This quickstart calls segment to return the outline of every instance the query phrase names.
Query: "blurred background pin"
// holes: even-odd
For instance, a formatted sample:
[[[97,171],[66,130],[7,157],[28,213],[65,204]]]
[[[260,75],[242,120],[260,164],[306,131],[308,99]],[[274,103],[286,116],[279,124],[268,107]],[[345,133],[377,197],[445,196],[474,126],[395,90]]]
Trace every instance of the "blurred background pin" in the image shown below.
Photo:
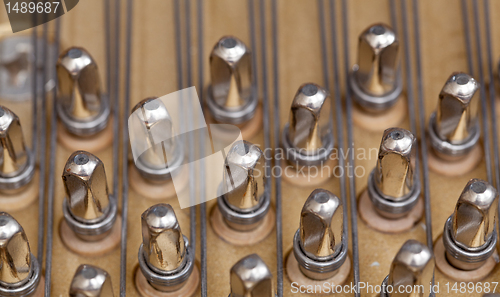
[[[78,267],[72,280],[69,292],[69,297],[114,297],[111,281],[110,275],[104,270],[94,266],[86,264],[83,264]]]
[[[43,38],[37,38],[37,57],[35,65],[35,52],[33,46],[32,37],[28,35],[18,34],[14,35],[10,35],[0,39],[0,99],[16,101],[25,101],[32,98],[33,86],[33,71],[37,72],[36,77],[40,83],[43,77],[43,71],[46,71],[46,82],[37,84],[37,95],[43,92],[47,92],[54,88],[55,84],[53,77],[54,69],[50,67],[43,69],[44,62],[48,65],[54,65],[53,57],[55,48],[52,43],[47,44],[47,49],[46,57],[41,57],[46,45]]]
[[[232,266],[230,274],[230,279],[231,293],[228,297],[274,297],[275,295],[273,285],[273,277],[269,269],[263,260],[256,254],[252,254],[243,258]]]
[[[4,212],[0,212],[0,296],[24,297],[33,296],[38,287],[41,277],[41,270],[37,259],[31,253],[30,246],[26,235],[21,225],[10,215]]]
[[[411,239],[406,241],[396,255],[391,265],[389,274],[384,280],[382,284],[383,291],[388,285],[391,289],[381,292],[381,297],[425,297],[430,296],[430,292],[431,284],[433,280],[435,263],[433,255],[427,246],[415,240]],[[410,291],[405,288],[412,288]]]
[[[35,158],[26,146],[20,121],[16,114],[5,107],[0,106],[0,191],[7,193],[14,193],[18,192],[32,180],[35,172]]]

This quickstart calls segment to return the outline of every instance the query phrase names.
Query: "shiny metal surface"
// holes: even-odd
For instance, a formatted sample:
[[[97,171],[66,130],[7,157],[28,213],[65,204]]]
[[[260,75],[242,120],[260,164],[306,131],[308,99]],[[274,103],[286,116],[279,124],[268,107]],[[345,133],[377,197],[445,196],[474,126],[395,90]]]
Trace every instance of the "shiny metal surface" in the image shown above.
[[[391,219],[401,218],[409,213],[417,203],[420,196],[420,182],[415,170],[416,156],[415,150],[416,140],[412,133],[402,128],[390,128],[384,131],[380,147],[376,166],[369,175],[367,191],[376,211],[382,216]]]
[[[132,114],[138,110],[137,115],[148,131],[148,145],[152,148],[139,157],[143,163],[149,167],[155,168],[157,169],[167,167],[168,159],[172,156],[174,148],[173,141],[173,125],[171,117],[168,111],[162,102],[162,101],[155,97],[151,97],[145,99],[140,102],[132,109]],[[155,142],[155,136],[164,135],[166,140],[157,145]]]
[[[101,160],[92,154],[84,151],[75,151],[69,158],[64,168],[62,177],[67,197],[68,204],[72,214],[78,219],[87,222],[95,221],[103,217],[107,211],[110,202],[109,200],[108,187],[104,165]]]
[[[316,189],[310,195],[302,208],[300,222],[300,241],[301,247],[308,257],[319,260],[335,257],[340,251],[342,245],[343,233],[343,206],[341,200],[329,191],[321,189]]]
[[[289,117],[289,121],[284,128],[281,136],[283,145],[288,163],[294,166],[320,166],[328,160],[333,149],[333,140],[331,128],[331,99],[327,90],[314,83],[306,83],[300,86],[292,102]]]
[[[17,115],[7,108],[0,105],[0,177],[8,179],[21,175],[24,170],[29,166],[29,153],[25,143],[20,120]]]
[[[490,240],[495,229],[495,223],[497,218],[498,204],[498,194],[495,188],[485,181],[478,179],[471,179],[466,185],[457,202],[453,216],[452,238],[461,246],[467,249],[474,249],[482,247]]]
[[[12,216],[5,212],[0,212],[0,286],[19,286],[27,282],[31,272],[32,272],[31,265],[31,257],[30,246],[26,235],[22,227]]]
[[[331,131],[329,122],[331,110],[331,100],[327,91],[316,84],[312,83],[307,83],[300,86],[293,100],[289,117],[289,125],[288,136],[290,143],[304,154],[312,154],[317,153],[317,150],[324,147],[325,138],[331,134]]]
[[[141,271],[148,281],[156,290],[164,292],[172,292],[177,290],[184,286],[192,272],[195,264],[195,257],[193,247],[189,245],[188,239],[183,236],[174,211],[172,207],[168,204],[158,204],[151,207],[144,212],[141,217],[143,242],[140,247],[138,255],[139,265]]]
[[[230,275],[230,282],[231,292],[230,297],[274,297],[275,295],[273,287],[273,277],[269,269],[263,260],[256,254],[252,254],[245,257],[239,261],[231,268]]]
[[[223,185],[224,197],[227,204],[233,209],[240,212],[245,213],[251,212],[260,206],[262,197],[264,190],[264,158],[263,153],[259,147],[247,141],[238,141],[233,144],[226,157],[225,167],[223,179]]]
[[[77,269],[71,283],[69,291],[69,297],[112,297],[114,296],[112,288],[111,278],[109,274],[104,270],[100,268],[90,265],[86,264],[81,264]]]
[[[148,264],[153,270],[157,270],[161,272],[169,272],[174,271],[180,267],[185,263],[185,258],[186,252],[183,235],[173,208],[168,204],[158,204],[149,208],[141,215],[144,256]]]
[[[453,144],[459,144],[464,142],[470,137],[478,123],[477,115],[478,111],[478,91],[479,85],[472,77],[465,73],[453,73],[448,79],[440,92],[438,102],[436,113],[436,120],[434,124],[434,128],[441,139],[449,142]]]
[[[249,50],[243,42],[234,36],[224,36],[217,42],[212,51],[210,57],[210,74],[212,85],[212,94],[214,99],[217,104],[226,108],[238,108],[246,104],[251,98],[253,90],[252,71],[251,54]]]
[[[387,25],[380,23],[372,25],[360,34],[358,41],[358,69],[356,73],[356,78],[361,88],[366,92],[373,95],[378,96],[384,95],[394,89],[395,87],[399,61],[399,42],[393,30]]]
[[[130,129],[139,129],[140,133],[147,133],[147,137],[141,139],[147,142],[139,146],[149,148],[136,160],[135,165],[139,172],[147,181],[154,182],[163,182],[168,179],[170,179],[184,159],[181,141],[176,141],[174,130],[174,125],[170,114],[166,107],[161,100],[155,97],[150,97],[143,100],[133,107],[131,113],[131,117],[138,117],[137,120],[141,123],[141,127],[130,127]],[[134,120],[129,123],[137,122]],[[130,145],[136,145],[134,142]],[[145,126],[146,131],[143,132]]]
[[[416,151],[414,147],[416,144],[416,139],[412,133],[402,128],[391,128],[384,131],[378,155],[377,163],[374,175],[377,188],[388,200],[399,201],[404,200],[405,196],[409,194],[414,189]]]
[[[344,233],[344,214],[342,202],[337,196],[326,190],[320,189],[316,189],[310,194],[301,211],[300,226],[294,237],[293,246],[293,255],[299,264],[299,268],[304,275],[310,279],[319,280],[329,279],[335,275],[346,260],[347,254],[347,240]]]
[[[77,236],[86,241],[95,241],[100,240],[108,235],[117,218],[117,199],[109,194],[104,165],[101,160],[92,154],[84,151],[75,151],[69,158],[65,166],[62,177],[66,195],[62,205],[64,217],[69,227],[74,231]]]
[[[56,65],[58,81],[58,89],[57,108],[58,116],[68,131],[75,134],[85,136],[94,134],[105,128],[108,122],[110,111],[108,97],[103,94],[101,88],[101,83],[97,65],[92,57],[85,49],[77,47],[71,47],[65,51],[60,55]]]
[[[253,117],[257,106],[258,100],[256,96],[255,83],[253,80],[252,65],[252,56],[249,50],[243,42],[234,36],[224,36],[217,42],[212,51],[210,57],[210,68],[211,86],[209,90],[209,98],[207,98],[208,107],[216,120],[225,123],[239,124],[248,120]]]
[[[445,160],[454,161],[458,160],[466,156],[474,147],[478,143],[481,132],[478,117],[478,93],[479,85],[472,77],[465,73],[453,73],[448,79],[439,95],[437,110],[430,116],[429,123],[428,134],[434,153]]]
[[[26,99],[26,93],[29,93],[30,88],[28,84],[32,84],[30,73],[34,57],[33,47],[30,43],[29,35],[20,38],[16,37],[6,38],[0,41],[0,93],[3,97],[6,95],[13,95],[14,92],[24,94],[24,99]],[[22,92],[18,91],[25,90]]]
[[[36,290],[40,281],[41,269],[37,259],[31,254],[30,247],[27,237],[22,227],[12,216],[5,212],[0,212],[0,296],[13,297],[25,297],[32,296],[34,291]]]
[[[411,239],[406,241],[396,255],[391,265],[389,274],[387,280],[387,285],[392,286],[393,293],[386,293],[386,296],[395,297],[426,297],[430,295],[430,285],[433,279],[435,264],[434,256],[427,246],[415,240]],[[406,286],[411,286],[412,290],[405,290]]]
[[[399,67],[399,41],[395,33],[389,25],[378,23],[370,26],[361,33],[358,39],[358,60],[356,65],[354,65],[352,74],[349,82],[354,94],[355,101],[363,108],[370,112],[377,112],[385,110],[395,104],[402,90],[402,82]]]
[[[236,141],[230,149],[226,157],[224,174],[222,184],[219,189],[218,207],[225,221],[231,228],[241,231],[248,231],[256,228],[262,222],[262,218],[266,215],[270,207],[270,197],[269,192],[265,188],[265,168],[263,152],[255,145],[246,141]]]
[[[446,252],[446,257],[449,263],[455,267],[462,270],[473,270],[482,266],[495,251],[497,240],[496,226],[498,203],[498,194],[494,187],[485,181],[478,179],[471,179],[465,187],[457,202],[454,213],[448,219],[444,227],[443,236],[443,242]]]

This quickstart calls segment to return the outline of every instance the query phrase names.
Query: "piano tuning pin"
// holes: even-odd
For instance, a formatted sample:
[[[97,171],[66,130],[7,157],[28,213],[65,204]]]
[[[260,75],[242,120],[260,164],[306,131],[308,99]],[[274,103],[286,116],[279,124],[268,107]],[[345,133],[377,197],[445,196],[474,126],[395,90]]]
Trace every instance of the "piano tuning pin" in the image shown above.
[[[433,255],[427,246],[415,240],[411,239],[404,243],[394,258],[391,265],[389,274],[384,280],[382,286],[383,290],[380,295],[382,297],[396,296],[409,297],[417,296],[422,297],[430,296],[430,288],[434,275],[435,260]],[[423,288],[418,291],[406,290],[401,288]]]
[[[85,49],[77,47],[72,47],[62,53],[59,57],[57,64],[57,72],[59,93],[57,103],[57,107],[58,115],[65,128],[74,134],[82,136],[88,136],[96,133],[104,129],[108,123],[110,112],[109,99],[101,92],[101,82],[96,62]]]
[[[103,92],[97,64],[89,52],[82,48],[78,47],[71,47],[60,54],[56,65],[58,93],[55,101],[57,113],[62,129],[58,130],[58,139],[63,145],[72,150],[84,149],[90,151],[98,151],[108,147],[111,143],[113,138],[113,129],[111,123],[110,101],[108,95]]]
[[[44,62],[47,65],[55,65],[53,60],[55,48],[51,42],[47,43],[41,36],[37,40],[37,64],[34,66],[35,58],[35,52],[33,46],[33,40],[31,36],[19,34],[2,37],[2,32],[0,32],[0,98],[5,100],[14,101],[27,101],[32,98],[33,86],[33,71],[37,71],[37,94],[41,94],[44,92],[48,92],[55,87],[53,76],[54,71],[52,67],[43,68]],[[46,51],[47,59],[40,58],[45,50]],[[47,80],[42,84],[41,82],[44,77]]]
[[[262,216],[266,214],[269,206],[269,198],[265,195],[264,174],[264,158],[263,153],[257,146],[245,141],[239,141],[233,145],[226,156],[225,167],[222,185],[223,193],[220,200],[221,204],[220,209],[228,224],[233,228],[244,231],[255,228],[261,221]],[[251,219],[247,216],[252,213],[256,213],[260,215]]]
[[[32,296],[37,291],[41,278],[41,269],[37,259],[31,253],[30,246],[24,230],[20,224],[10,215],[4,212],[0,212],[0,268],[0,296],[6,296],[23,297]]]
[[[61,236],[67,247],[77,253],[87,255],[97,255],[102,254],[116,247],[120,240],[120,231],[121,219],[118,214],[116,198],[108,193],[108,187],[104,165],[102,161],[94,155],[85,151],[75,151],[68,159],[63,171],[62,178],[66,196],[62,206],[64,218],[64,222],[61,226]],[[94,248],[90,248],[88,244],[93,244]]]
[[[282,133],[282,143],[286,152],[287,160],[291,165],[308,166],[318,166],[328,161],[333,148],[334,143],[331,128],[331,101],[328,92],[324,89],[317,85],[312,83],[306,83],[301,86],[294,97],[290,111],[289,120]]]
[[[243,42],[234,36],[224,36],[217,42],[212,51],[210,57],[210,69],[211,85],[206,103],[211,115],[217,122],[231,124],[240,124],[245,123],[254,117],[258,104],[257,92],[255,84],[253,80],[252,55],[249,50]]]
[[[361,107],[367,111],[373,113],[382,112],[393,106],[397,101],[401,94],[403,86],[399,68],[399,42],[392,28],[384,24],[374,24],[361,33],[358,40],[358,64],[354,67],[349,81],[354,97],[355,102]]]
[[[368,187],[368,194],[376,210],[380,215],[390,219],[395,219],[400,218],[408,214],[413,208],[417,202],[420,195],[420,191],[419,178],[415,168],[416,158],[416,139],[412,133],[404,129],[398,128],[391,128],[384,131],[378,155],[377,164],[375,168],[369,176]]]
[[[23,132],[20,120],[17,115],[5,107],[0,106],[0,191],[7,193],[16,193],[24,189],[26,185],[32,181],[35,171],[35,158],[27,147],[25,143]]]
[[[428,131],[431,141],[431,145],[435,153],[442,158],[450,160],[456,160],[464,157],[478,142],[480,135],[479,123],[477,115],[478,109],[478,93],[479,85],[470,75],[463,73],[454,73],[448,78],[439,95],[437,110],[430,118]]]
[[[429,168],[435,172],[449,176],[455,176],[462,175],[470,171],[476,167],[482,159],[482,151],[478,143],[481,133],[478,118],[479,90],[479,83],[474,80],[471,76],[465,73],[458,72],[453,74],[448,78],[439,95],[437,109],[430,117],[427,131],[430,141],[430,145],[432,149],[429,154]]]
[[[188,240],[182,233],[173,208],[167,204],[158,204],[151,207],[144,212],[141,217],[143,242],[140,247],[138,255],[140,271],[150,285],[156,290],[160,292],[178,292],[184,288],[189,281],[195,265],[194,260],[194,254]],[[186,290],[192,289],[188,287],[183,289]]]
[[[344,263],[347,257],[347,240],[344,233],[343,206],[341,200],[329,191],[321,189],[316,189],[310,195],[303,206],[300,219],[300,227],[296,233],[294,238],[293,249],[293,255],[296,259],[299,265],[300,271],[307,277],[311,279],[320,280],[330,279],[338,273],[340,268]]]
[[[85,264],[81,264],[77,269],[71,283],[69,293],[69,297],[114,297],[111,281],[110,275],[104,270],[94,266]]]
[[[256,254],[252,254],[243,258],[232,267],[230,273],[230,280],[231,292],[230,297],[275,297],[273,286],[273,277],[269,269],[263,260]]]
[[[473,270],[482,266],[491,256],[495,250],[497,239],[496,224],[498,209],[498,194],[495,188],[485,181],[477,179],[471,179],[465,187],[457,202],[454,213],[450,216],[445,225],[443,233],[443,241],[446,252],[446,258],[451,265],[462,270]]]

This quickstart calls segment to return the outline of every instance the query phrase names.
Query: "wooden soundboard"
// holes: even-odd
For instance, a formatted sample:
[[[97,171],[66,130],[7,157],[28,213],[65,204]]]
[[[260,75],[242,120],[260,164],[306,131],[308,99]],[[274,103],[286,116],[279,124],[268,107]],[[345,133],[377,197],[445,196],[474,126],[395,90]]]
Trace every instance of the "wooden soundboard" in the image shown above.
[[[130,92],[131,106],[148,96],[160,96],[178,90],[177,84],[173,0],[149,0],[134,2]],[[323,81],[317,2],[310,0],[279,0],[278,4],[279,84],[274,86],[269,75],[269,86],[280,90],[280,118],[270,121],[279,121],[282,128],[288,120],[289,107],[297,89],[303,82],[315,82],[322,85]],[[423,83],[426,119],[436,107],[438,94],[448,76],[455,71],[467,71],[462,14],[459,1],[453,0],[419,1],[420,12]],[[55,177],[54,241],[51,296],[67,296],[74,270],[82,263],[93,264],[106,270],[111,274],[115,296],[119,294],[120,272],[120,248],[102,256],[93,258],[76,255],[64,246],[59,235],[59,225],[63,217],[62,202],[65,195],[61,178],[63,167],[71,152],[58,143]],[[276,279],[276,235],[274,230],[264,241],[252,246],[237,247],[225,242],[215,234],[208,220],[216,200],[207,203],[208,296],[226,296],[230,293],[229,272],[231,266],[244,256],[253,253],[261,255]],[[358,217],[360,281],[379,286],[388,273],[393,257],[405,241],[411,238],[426,243],[424,218],[410,232],[394,235],[380,233],[371,229]],[[63,49],[70,46],[81,46],[87,49],[97,61],[105,86],[105,30],[103,0],[81,0],[77,7],[62,17],[61,45]],[[209,83],[208,58],[213,45],[222,35],[235,35],[250,46],[249,14],[247,1],[239,0],[204,0],[204,40],[205,86]],[[429,172],[432,213],[432,228],[434,240],[441,235],[445,221],[452,212],[461,190],[470,178],[486,179],[486,168],[483,161],[477,168],[463,176],[452,178]],[[378,22],[391,23],[389,0],[350,0],[349,4],[350,64],[355,64],[358,34],[370,24]],[[142,197],[129,188],[127,276],[127,296],[139,296],[134,283],[134,274],[138,264],[137,253],[141,240],[140,213],[157,202]],[[306,198],[315,187],[299,187],[283,182],[282,192],[283,208],[283,250],[285,258],[291,249],[293,236],[299,225],[300,211]],[[366,157],[356,160],[356,166],[361,166],[367,173],[356,180],[357,196],[366,188],[368,174],[375,165],[381,134],[367,131],[354,126],[354,147],[366,149]],[[23,211],[11,213],[22,225],[27,233],[33,251],[37,250],[37,230],[38,204],[34,203]],[[1,101],[20,116],[26,138],[31,139],[31,123],[29,102]],[[500,52],[500,1],[490,1],[494,59]],[[165,201],[175,208],[183,233],[189,235],[189,209],[181,210],[176,198]],[[114,178],[122,178],[112,175],[112,146],[96,154],[105,163],[110,190]],[[436,269],[435,282],[440,284],[440,296],[458,296],[452,292],[445,293],[445,283],[455,283]],[[334,178],[320,186],[340,196],[339,180]],[[193,32],[193,47],[189,52],[193,60],[193,77],[197,77],[197,58],[196,36]],[[284,273],[284,296],[308,296],[291,292],[291,283]],[[500,281],[500,270],[498,265],[483,282]],[[125,41],[125,0],[122,9],[122,41]],[[261,131],[251,142],[263,145],[263,135]],[[271,20],[270,1],[266,1],[268,25]],[[8,21],[3,8],[0,13],[0,24]],[[408,116],[400,126],[409,129]],[[197,239],[196,255],[199,262],[200,247]],[[343,89],[345,78],[342,71],[341,84]],[[196,7],[193,3],[191,7],[194,16]],[[375,296],[364,291],[362,296]],[[352,281],[352,269],[347,283]],[[337,20],[340,25],[340,8]],[[272,37],[268,32],[269,46]],[[335,294],[342,297],[352,294]],[[126,49],[122,46],[122,58]],[[268,69],[272,69],[270,57]],[[197,21],[193,17],[193,28]],[[271,57],[270,45],[267,53]]]

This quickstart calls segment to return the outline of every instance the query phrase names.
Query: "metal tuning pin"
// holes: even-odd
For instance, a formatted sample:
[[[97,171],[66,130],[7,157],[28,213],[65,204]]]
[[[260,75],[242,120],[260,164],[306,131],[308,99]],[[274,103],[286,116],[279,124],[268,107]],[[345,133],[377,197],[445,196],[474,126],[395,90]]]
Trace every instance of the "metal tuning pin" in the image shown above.
[[[62,175],[65,191],[67,196],[63,203],[63,211],[66,222],[70,228],[74,231],[77,236],[86,241],[95,241],[100,240],[108,235],[117,218],[117,202],[115,197],[109,195],[104,165],[102,161],[90,153],[83,151],[75,151],[69,158],[66,164]]]
[[[138,256],[140,269],[150,285],[159,291],[166,292],[178,291],[185,284],[192,272],[194,267],[194,254],[187,238],[182,233],[173,208],[167,204],[158,204],[151,207],[144,212],[141,217],[143,242],[140,246]]]
[[[498,208],[498,194],[495,188],[485,181],[478,179],[471,179],[466,185],[457,202],[454,213],[449,217],[445,224],[443,235],[443,241],[446,252],[446,257],[449,263],[457,269],[466,270],[473,270],[482,266],[490,256],[494,253],[497,241],[496,224],[496,219]]]
[[[256,254],[252,254],[245,257],[239,261],[231,268],[230,275],[230,281],[231,293],[228,297],[275,297],[272,281],[273,277],[269,269],[263,260]]]
[[[28,38],[6,38],[0,41],[0,96],[2,97],[10,95],[20,95],[27,92],[27,88],[29,87],[28,82],[31,83],[29,74],[30,62],[30,56],[32,52],[32,47],[27,39]]]
[[[382,216],[391,219],[401,218],[409,213],[418,201],[420,193],[420,188],[418,175],[415,167],[416,157],[416,139],[412,133],[402,128],[390,128],[384,131],[380,147],[376,166],[369,176],[368,185],[368,194],[377,212]]]
[[[242,41],[235,37],[231,36],[224,36],[217,42],[212,51],[210,57],[210,67],[211,85],[206,103],[209,110],[213,118],[218,122],[230,124],[241,124],[250,120],[255,114],[258,104],[257,93],[255,83],[253,80],[252,56],[249,50]]]
[[[343,206],[341,200],[329,191],[321,189],[316,189],[310,195],[306,201],[301,211],[300,226],[294,237],[293,246],[293,252],[301,270],[304,275],[311,279],[318,280],[328,279],[337,274],[338,270],[345,262],[347,255],[347,240],[344,233],[343,210]]]
[[[147,145],[149,149],[140,156],[135,163],[136,168],[142,177],[151,182],[162,182],[171,178],[177,171],[184,160],[183,149],[181,141],[175,141],[172,118],[162,101],[155,97],[151,97],[143,100],[136,105],[132,110],[132,114],[136,115],[147,131]],[[159,138],[164,141],[158,142]]]
[[[31,253],[29,243],[26,235],[21,225],[10,215],[4,212],[0,212],[0,296],[26,297],[31,296],[37,288],[41,277],[41,270],[37,259]]]
[[[438,102],[437,111],[431,115],[429,122],[429,127],[428,132],[433,150],[439,157],[448,160],[457,160],[467,155],[477,143],[481,134],[477,115],[479,102],[476,95],[479,85],[472,77],[465,73],[453,73],[448,79],[440,92]]]
[[[330,118],[331,110],[331,101],[328,92],[318,85],[311,83],[301,85],[294,98],[292,104],[289,119],[289,123],[286,125],[282,134],[282,141],[289,163],[293,165],[312,166],[320,165],[327,161],[333,149],[334,144],[331,129],[331,122]]]
[[[218,199],[218,207],[225,221],[231,228],[241,231],[250,231],[257,227],[269,210],[270,206],[270,198],[268,192],[265,188],[265,182],[264,159],[263,152],[255,145],[246,141],[236,141],[230,149],[226,157],[224,174],[221,188],[222,192]]]
[[[32,41],[32,37],[28,35],[21,35],[15,34],[4,38],[0,37],[0,98],[13,101],[24,101],[28,100],[32,97],[33,83],[33,71],[35,71],[38,81],[41,82],[44,70],[48,72],[45,76],[46,82],[37,84],[37,94],[48,91],[54,87],[53,75],[53,71],[50,66],[43,70],[43,64],[50,65],[54,64],[52,57],[55,47],[50,42],[48,43],[41,37],[37,39],[37,48],[39,57],[41,57],[43,49],[47,51],[48,62],[38,58],[35,66],[35,53]]]
[[[112,297],[114,296],[112,287],[111,278],[109,274],[104,270],[97,267],[91,265],[83,264],[78,267],[72,280],[69,292],[69,297]]]
[[[0,191],[7,193],[13,193],[19,191],[32,180],[35,172],[35,158],[26,146],[19,118],[11,111],[5,107],[0,106]]]
[[[435,264],[434,256],[427,246],[415,240],[411,239],[406,241],[396,255],[391,265],[389,274],[384,280],[382,284],[382,290],[380,296],[383,297],[399,296],[404,297],[423,297],[430,296],[430,285],[433,279]],[[404,290],[408,287],[421,289],[417,290]]]
[[[77,47],[72,47],[65,51],[60,55],[56,65],[59,91],[56,106],[58,115],[65,128],[70,132],[79,136],[91,136],[101,131],[107,126],[110,115],[110,106],[109,99],[101,90],[101,83],[97,65],[92,57],[85,49]]]
[[[385,111],[396,103],[402,91],[403,85],[399,67],[399,42],[392,28],[384,24],[374,24],[362,32],[358,40],[358,64],[354,66],[349,80],[350,86],[353,92],[355,102],[362,108],[369,112],[378,112]]]

